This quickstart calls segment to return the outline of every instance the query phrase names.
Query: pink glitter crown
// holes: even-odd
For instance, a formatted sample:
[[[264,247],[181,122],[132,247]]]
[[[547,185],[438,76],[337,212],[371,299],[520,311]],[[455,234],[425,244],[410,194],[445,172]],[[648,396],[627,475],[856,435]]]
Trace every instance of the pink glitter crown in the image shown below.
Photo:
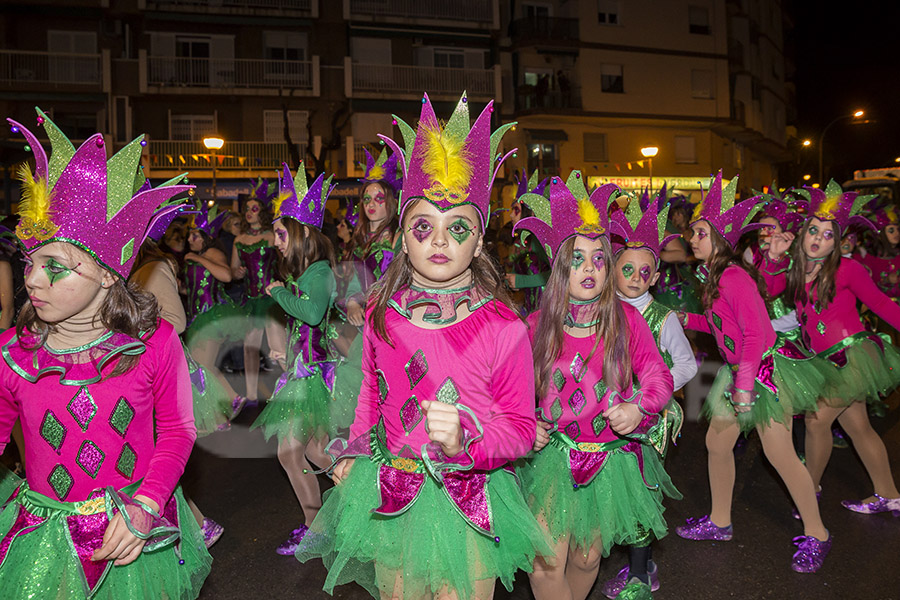
[[[610,227],[612,232],[622,237],[625,242],[623,248],[634,249],[649,249],[658,260],[660,252],[671,240],[681,237],[680,234],[666,234],[666,226],[670,208],[667,204],[660,209],[660,203],[647,201],[646,209],[642,210],[643,198],[632,198],[625,210],[615,211],[610,218]],[[665,198],[664,190],[659,197]]]
[[[549,199],[541,195],[531,193],[523,195],[520,199],[530,207],[536,216],[523,218],[513,227],[513,235],[519,229],[524,229],[536,235],[550,257],[554,256],[563,242],[572,237],[579,235],[594,239],[604,235],[608,237],[610,224],[609,211],[611,205],[621,192],[615,184],[609,183],[601,186],[588,195],[581,172],[573,170],[565,183],[558,177],[551,177],[549,187]]]
[[[274,220],[289,217],[301,223],[320,229],[323,225],[325,206],[328,197],[333,188],[330,184],[333,175],[326,179],[323,172],[316,178],[311,186],[308,186],[306,171],[302,162],[298,170],[296,176],[292,178],[289,166],[283,163],[283,176],[279,178],[279,192],[274,202]]]
[[[364,176],[359,180],[365,184],[374,183],[382,183],[390,186],[396,195],[400,193],[403,183],[399,162],[400,155],[395,152],[388,155],[387,150],[382,150],[377,159],[373,158],[368,149],[364,149],[366,160],[365,171]]]
[[[134,191],[144,143],[142,135],[108,159],[103,134],[96,134],[87,139],[77,150],[57,126],[37,107],[37,124],[43,126],[50,140],[52,153],[49,159],[42,145],[28,129],[12,119],[7,119],[14,133],[22,133],[36,158],[32,182],[24,185],[30,198],[39,197],[36,202],[20,201],[20,219],[15,233],[28,252],[54,241],[70,242],[88,252],[105,268],[127,279],[153,214],[161,203],[194,187],[189,185],[174,185],[184,177],[179,176],[155,188]]]
[[[869,227],[877,231],[876,225],[870,220],[860,214],[866,205],[878,195],[861,195],[855,191],[844,192],[837,182],[830,180],[825,189],[816,188],[805,186],[801,189],[795,189],[794,193],[802,198],[796,202],[806,209],[807,219],[814,217],[824,221],[833,221],[838,224],[842,233],[846,232],[849,226],[856,225],[864,227]]]
[[[403,136],[405,151],[393,139],[379,134],[380,138],[402,157],[403,185],[399,206],[399,212],[401,223],[406,207],[414,200],[425,199],[442,211],[466,204],[476,207],[484,231],[490,215],[491,188],[502,163],[514,153],[515,149],[498,158],[498,150],[501,137],[516,123],[507,123],[491,134],[491,115],[493,111],[493,101],[489,102],[474,124],[470,124],[468,101],[464,92],[445,127],[439,122],[427,94],[423,96],[420,118],[415,131],[398,117],[393,117]]]
[[[735,199],[738,176],[734,177],[726,187],[722,188],[722,171],[720,170],[712,181],[706,195],[695,208],[691,220],[691,224],[705,219],[734,249],[742,234],[748,231],[763,228],[762,224],[749,222],[757,212],[758,198],[754,197],[736,203]]]
[[[879,230],[882,230],[889,225],[897,225],[899,220],[895,206],[889,204],[889,206],[876,210],[874,214],[875,224]]]

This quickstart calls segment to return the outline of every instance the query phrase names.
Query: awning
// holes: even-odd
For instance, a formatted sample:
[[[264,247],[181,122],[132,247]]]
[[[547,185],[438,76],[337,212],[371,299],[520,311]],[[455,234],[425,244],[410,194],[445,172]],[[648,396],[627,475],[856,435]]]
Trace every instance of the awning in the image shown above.
[[[557,129],[526,129],[526,132],[531,140],[543,142],[553,142],[568,141],[567,133],[563,130]]]

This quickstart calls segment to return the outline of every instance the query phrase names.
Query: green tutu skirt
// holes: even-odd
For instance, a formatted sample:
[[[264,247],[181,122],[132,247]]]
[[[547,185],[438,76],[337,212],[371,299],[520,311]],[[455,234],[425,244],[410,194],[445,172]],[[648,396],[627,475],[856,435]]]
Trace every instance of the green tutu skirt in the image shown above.
[[[599,539],[603,556],[608,556],[614,545],[647,545],[652,538],[660,539],[667,534],[667,525],[663,516],[663,495],[677,499],[682,497],[665,471],[658,454],[650,448],[643,446],[644,474],[648,484],[659,487],[649,489],[642,479],[636,455],[619,449],[611,450],[605,465],[588,484],[574,487],[568,460],[568,451],[549,445],[521,464],[518,470],[528,506],[539,522],[545,523],[553,541],[568,535],[570,548],[580,548],[586,551]]]
[[[245,319],[245,324],[244,331],[255,329],[263,329],[269,319],[274,319],[278,318],[278,313],[281,309],[275,300],[267,295],[256,298],[247,298],[240,309]]]
[[[332,396],[319,373],[303,378],[292,377],[285,372],[276,387],[276,391],[266,404],[264,409],[253,423],[250,429],[261,428],[266,439],[276,436],[279,444],[288,439],[293,439],[305,444],[313,439],[328,438],[332,432],[331,420]]]
[[[833,407],[846,407],[855,402],[867,402],[871,405],[883,404],[882,396],[886,395],[900,384],[900,351],[892,344],[880,337],[884,350],[870,337],[876,334],[865,333],[845,340],[849,345],[843,349],[845,361],[841,360],[844,366],[839,366],[828,357],[837,353],[828,351],[819,354],[827,365],[826,381],[821,391],[822,403]]]
[[[528,510],[514,476],[503,469],[492,472],[487,486],[490,494],[494,532],[500,541],[480,533],[467,523],[433,478],[427,476],[418,497],[405,512],[395,516],[383,516],[370,512],[381,505],[378,478],[379,463],[364,457],[356,459],[349,476],[343,483],[326,492],[324,504],[295,554],[301,562],[320,557],[329,571],[323,589],[332,594],[335,586],[354,581],[367,590],[374,598],[391,597],[412,600],[430,596],[445,588],[455,591],[459,600],[469,600],[475,597],[476,582],[498,579],[510,592],[517,569],[531,572],[536,555],[551,556],[552,552],[545,535]],[[398,578],[402,578],[402,593],[394,590]]]
[[[185,353],[187,360],[192,385],[193,411],[198,436],[202,437],[216,432],[219,426],[228,421],[231,414],[231,408],[232,398],[228,397],[226,392],[219,380],[193,359],[185,347]]]
[[[211,567],[212,559],[206,549],[203,536],[179,488],[173,493],[176,500],[180,533],[179,556],[173,543],[152,550],[145,549],[135,561],[125,566],[112,566],[89,597],[83,569],[75,551],[66,522],[66,516],[76,513],[75,503],[61,503],[31,491],[23,492],[0,513],[0,535],[4,536],[15,523],[20,503],[30,512],[47,518],[44,524],[29,533],[15,537],[0,567],[0,588],[4,600],[48,599],[59,600],[111,600],[144,599],[188,600],[197,598]]]
[[[733,384],[733,366],[727,365],[720,368],[702,408],[702,416],[718,426],[727,426],[736,422],[745,434],[759,426],[768,426],[774,421],[789,426],[794,415],[816,410],[818,399],[825,382],[825,375],[830,368],[825,362],[813,356],[799,359],[789,358],[775,351],[771,351],[769,365],[765,355],[754,385],[755,402],[750,411],[736,414],[730,400],[730,394]],[[779,334],[775,349],[784,344],[784,337]],[[777,394],[764,382],[769,380],[777,390]]]
[[[334,399],[335,405],[333,412],[335,429],[347,428],[352,424],[363,380],[363,374],[361,368],[363,345],[363,335],[359,333],[353,341],[348,351],[347,357],[340,361],[335,372]]]
[[[217,341],[221,342],[243,340],[245,328],[244,323],[244,314],[239,307],[229,304],[219,304],[196,316],[183,334],[183,339],[189,348],[210,341]]]

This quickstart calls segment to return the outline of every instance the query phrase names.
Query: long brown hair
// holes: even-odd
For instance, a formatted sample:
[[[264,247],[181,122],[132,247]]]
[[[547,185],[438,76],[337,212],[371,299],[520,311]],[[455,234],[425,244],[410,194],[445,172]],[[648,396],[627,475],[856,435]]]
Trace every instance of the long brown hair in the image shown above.
[[[266,203],[261,201],[255,197],[249,197],[244,202],[240,216],[241,220],[241,233],[250,233],[251,230],[250,225],[246,218],[246,205],[251,201],[257,202],[260,206],[258,221],[260,226],[263,230],[267,230],[271,229],[273,216],[270,208]]]
[[[382,183],[368,183],[363,186],[359,202],[359,220],[349,242],[346,255],[351,257],[358,248],[362,256],[368,255],[371,245],[380,240],[386,232],[391,234],[387,237],[392,238],[398,227],[398,202],[392,187]],[[385,207],[387,216],[382,224],[378,227],[374,233],[370,234],[369,229],[369,220],[362,202],[365,189],[370,185],[379,185],[385,196]]]
[[[378,337],[392,346],[393,342],[385,326],[388,302],[396,292],[412,284],[412,269],[407,253],[400,251],[393,259],[381,279],[370,288],[367,306],[374,306],[370,324]],[[490,296],[516,313],[515,304],[506,286],[506,282],[493,258],[483,251],[474,258],[470,266],[473,276],[474,287],[481,294]],[[409,215],[413,214],[414,203],[404,214]]]
[[[288,233],[289,242],[286,254],[279,257],[278,266],[279,275],[284,279],[290,276],[296,279],[311,265],[317,261],[326,260],[333,269],[335,265],[334,252],[331,242],[319,229],[309,226],[305,226],[292,218],[287,217],[280,220]]]
[[[706,262],[708,273],[706,280],[700,287],[702,303],[705,309],[709,309],[714,300],[720,297],[719,282],[726,268],[732,265],[738,266],[746,271],[756,283],[757,289],[764,301],[768,300],[768,294],[766,284],[755,267],[744,260],[742,252],[736,251],[714,227],[710,224],[709,231],[712,247],[712,252],[710,257]]]
[[[554,259],[549,278],[541,299],[540,314],[533,342],[537,397],[542,398],[546,395],[554,363],[559,358],[564,341],[564,320],[569,311],[569,282],[575,242],[574,236],[562,243]],[[629,332],[624,311],[616,294],[616,286],[613,274],[614,260],[611,245],[606,237],[601,237],[605,275],[598,302],[598,323],[593,327],[594,345],[585,362],[590,361],[601,340],[604,342],[603,357],[603,377],[609,389],[623,392],[631,382],[631,364],[629,350]]]
[[[900,245],[896,245],[892,244],[887,240],[886,227],[880,231],[875,241],[875,253],[877,258],[889,259],[900,255]],[[888,226],[900,227],[897,223],[890,223]]]
[[[834,298],[835,292],[835,276],[841,261],[840,239],[842,239],[840,226],[835,221],[822,221],[822,223],[831,223],[835,242],[833,250],[822,262],[822,266],[811,286],[810,290],[814,291],[819,306],[818,310],[822,310],[830,304]],[[806,283],[806,274],[809,261],[803,248],[803,241],[811,224],[807,221],[799,232],[797,241],[794,245],[792,252],[792,267],[788,273],[785,295],[794,304],[807,302]]]

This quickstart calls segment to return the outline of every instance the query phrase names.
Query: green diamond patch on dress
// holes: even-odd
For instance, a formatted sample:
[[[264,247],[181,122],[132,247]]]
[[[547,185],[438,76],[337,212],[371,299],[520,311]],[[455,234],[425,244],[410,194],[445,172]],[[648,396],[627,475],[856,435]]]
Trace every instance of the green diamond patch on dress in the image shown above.
[[[67,409],[82,430],[82,432],[86,432],[89,425],[97,412],[97,406],[93,398],[88,390],[87,386],[81,386],[76,394],[68,404]]]
[[[116,462],[115,468],[118,473],[129,479],[132,477],[134,470],[137,458],[136,454],[131,446],[126,442],[123,446],[119,456]]]
[[[65,439],[67,431],[65,427],[55,415],[48,409],[45,414],[44,418],[40,427],[40,435],[55,451],[59,455],[62,445]]]
[[[76,464],[90,476],[95,479],[104,460],[105,455],[93,441],[85,440],[82,444],[76,457]]]
[[[409,379],[411,390],[418,384],[428,371],[428,364],[423,351],[419,348],[404,366]]]
[[[453,381],[449,376],[442,384],[436,393],[436,399],[440,402],[447,404],[456,404],[460,399],[460,394],[457,387]]]
[[[580,434],[580,427],[576,421],[572,421],[565,427],[564,432],[571,440],[576,440]]]
[[[602,432],[607,426],[607,422],[602,413],[598,413],[591,422],[592,428],[595,435],[599,437]]]
[[[47,481],[60,501],[64,501],[74,484],[74,478],[63,465],[59,464],[52,469]]]
[[[111,426],[120,436],[124,437],[130,424],[134,418],[135,412],[124,396],[119,398],[109,418],[109,422]]]
[[[725,346],[730,352],[735,353],[735,343],[733,339],[726,335],[723,335],[723,341]]]
[[[597,381],[597,382],[593,387],[596,397],[597,403],[601,403],[608,389],[605,381],[601,379]]]
[[[553,381],[555,386],[557,390],[561,392],[565,385],[565,377],[561,370],[558,367],[553,374]]]
[[[575,380],[576,383],[580,383],[586,371],[586,366],[583,357],[577,351],[570,367],[570,372]]]
[[[720,316],[716,313],[714,311],[712,314],[712,320],[716,328],[717,328],[722,331],[722,320]]]
[[[375,369],[376,376],[379,393],[380,402],[383,403],[386,399],[389,392],[389,387],[384,374],[380,369]]]
[[[819,321],[816,326],[816,330],[821,334],[819,335],[824,335],[826,328],[825,324],[821,321]]]
[[[400,410],[400,418],[402,426],[407,435],[416,427],[423,417],[419,403],[415,395],[413,395],[403,404]]]
[[[550,414],[553,421],[557,421],[562,416],[563,412],[561,399],[557,397],[551,405],[550,410]]]

